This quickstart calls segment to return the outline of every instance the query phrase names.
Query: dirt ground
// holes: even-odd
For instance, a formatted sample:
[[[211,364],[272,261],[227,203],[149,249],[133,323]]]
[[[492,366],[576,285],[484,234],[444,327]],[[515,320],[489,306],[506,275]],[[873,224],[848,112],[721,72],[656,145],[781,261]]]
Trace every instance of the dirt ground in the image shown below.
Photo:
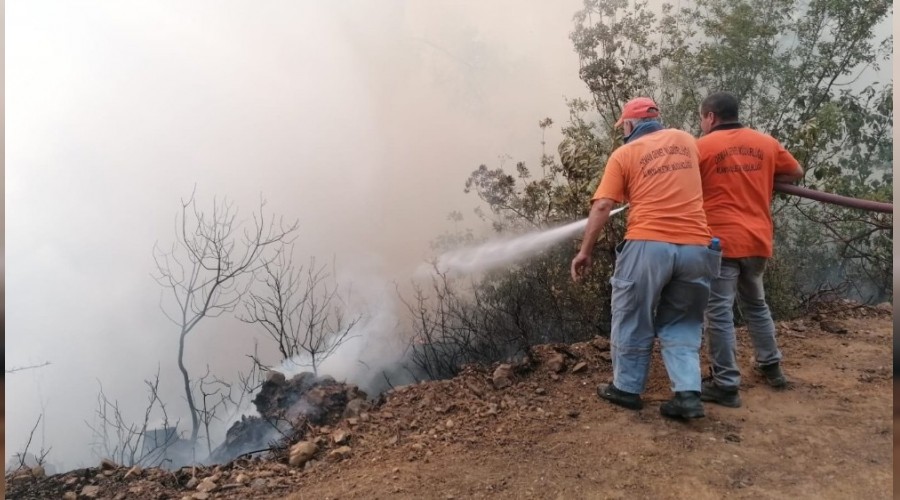
[[[596,397],[595,386],[610,379],[608,344],[602,339],[570,346],[542,346],[535,351],[535,365],[516,374],[510,387],[494,389],[490,370],[468,369],[454,380],[419,384],[393,390],[384,403],[358,419],[342,422],[339,429],[349,432],[349,457],[333,461],[328,458],[336,428],[311,430],[323,437],[315,460],[300,468],[270,460],[239,460],[223,466],[172,473],[145,470],[124,480],[125,469],[104,472],[92,468],[43,479],[11,481],[8,498],[61,498],[65,491],[82,495],[89,484],[94,498],[286,498],[290,500],[365,498],[661,498],[717,499],[722,498],[890,498],[892,494],[892,399],[892,315],[885,310],[847,306],[844,310],[777,325],[790,387],[780,391],[768,388],[752,370],[752,351],[740,329],[744,407],[734,410],[706,404],[706,418],[686,423],[665,419],[658,412],[660,402],[669,397],[668,380],[656,352],[644,410],[635,412],[614,407]],[[204,494],[190,478],[209,478],[215,488]],[[562,354],[567,367],[557,374],[550,361]]]

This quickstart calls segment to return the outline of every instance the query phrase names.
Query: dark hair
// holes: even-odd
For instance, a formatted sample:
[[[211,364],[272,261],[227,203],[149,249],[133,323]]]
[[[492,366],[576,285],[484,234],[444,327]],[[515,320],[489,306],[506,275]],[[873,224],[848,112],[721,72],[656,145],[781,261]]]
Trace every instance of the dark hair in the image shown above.
[[[704,116],[710,112],[714,113],[720,120],[727,121],[736,121],[738,118],[738,109],[739,107],[737,98],[732,94],[725,92],[715,92],[704,99],[701,104],[700,111]]]

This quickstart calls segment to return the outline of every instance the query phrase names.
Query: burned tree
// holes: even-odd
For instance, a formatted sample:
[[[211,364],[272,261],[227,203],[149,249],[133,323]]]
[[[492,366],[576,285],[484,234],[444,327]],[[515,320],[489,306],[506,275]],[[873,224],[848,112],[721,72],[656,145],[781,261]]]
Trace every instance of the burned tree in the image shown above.
[[[178,365],[183,377],[184,388],[192,423],[190,441],[195,444],[200,426],[201,415],[194,399],[190,375],[184,363],[185,339],[204,318],[215,317],[234,310],[250,286],[253,274],[271,263],[296,230],[297,222],[286,225],[282,219],[264,214],[265,201],[261,200],[259,210],[253,214],[251,223],[247,224],[237,219],[238,211],[233,202],[226,199],[213,201],[211,213],[199,209],[193,193],[190,198],[181,202],[181,211],[176,217],[176,238],[168,252],[155,245],[154,255],[157,271],[154,277],[163,288],[160,306],[167,318],[177,326],[179,332]],[[174,304],[164,305],[162,298],[166,293]]]
[[[308,364],[316,376],[321,363],[335,352],[337,348],[352,337],[351,333],[360,320],[360,315],[347,318],[337,284],[328,284],[331,277],[324,265],[318,266],[313,258],[307,266],[294,266],[291,252],[281,252],[274,261],[266,263],[263,267],[260,280],[265,290],[259,293],[250,292],[245,305],[245,313],[240,320],[259,325],[276,344],[284,360],[290,360],[302,366],[297,360],[297,356],[309,356]]]

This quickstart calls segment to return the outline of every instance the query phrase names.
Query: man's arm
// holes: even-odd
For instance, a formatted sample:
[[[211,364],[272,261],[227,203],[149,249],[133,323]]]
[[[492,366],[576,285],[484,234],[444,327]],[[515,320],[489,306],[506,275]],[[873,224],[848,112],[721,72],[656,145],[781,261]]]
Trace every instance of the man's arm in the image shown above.
[[[786,183],[791,183],[795,182],[803,177],[804,173],[802,167],[797,163],[794,170],[790,172],[777,174],[773,177],[775,182]]]
[[[573,260],[571,266],[571,273],[574,281],[578,282],[592,263],[592,253],[597,240],[603,228],[609,217],[610,212],[615,203],[612,199],[606,198],[600,198],[592,203],[581,247],[579,252]]]

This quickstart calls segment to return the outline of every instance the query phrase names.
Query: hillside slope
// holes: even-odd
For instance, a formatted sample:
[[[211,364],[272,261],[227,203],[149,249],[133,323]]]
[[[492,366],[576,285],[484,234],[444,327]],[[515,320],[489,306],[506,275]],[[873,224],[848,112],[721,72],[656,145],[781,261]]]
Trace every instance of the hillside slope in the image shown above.
[[[89,469],[36,481],[12,481],[9,498],[57,498],[66,491],[83,493],[86,485],[97,498],[283,498],[294,500],[321,498],[726,498],[890,498],[892,489],[892,316],[886,310],[845,305],[843,309],[777,325],[791,387],[782,391],[771,390],[751,369],[751,352],[745,331],[739,330],[744,377],[743,408],[731,409],[706,404],[707,418],[682,424],[659,416],[659,402],[669,397],[668,380],[656,352],[644,411],[634,412],[614,407],[596,397],[595,386],[610,379],[608,344],[602,339],[569,346],[536,347],[532,365],[520,368],[507,388],[495,389],[489,372],[470,368],[454,379],[394,389],[380,406],[335,428],[311,429],[322,438],[314,460],[300,469],[277,461],[239,460],[224,466],[172,473],[144,471],[125,480],[125,469],[106,474]],[[330,440],[338,429],[349,432],[345,459],[327,457],[338,446]],[[198,480],[211,476],[211,492],[198,492]],[[567,365],[557,375],[554,362]]]

